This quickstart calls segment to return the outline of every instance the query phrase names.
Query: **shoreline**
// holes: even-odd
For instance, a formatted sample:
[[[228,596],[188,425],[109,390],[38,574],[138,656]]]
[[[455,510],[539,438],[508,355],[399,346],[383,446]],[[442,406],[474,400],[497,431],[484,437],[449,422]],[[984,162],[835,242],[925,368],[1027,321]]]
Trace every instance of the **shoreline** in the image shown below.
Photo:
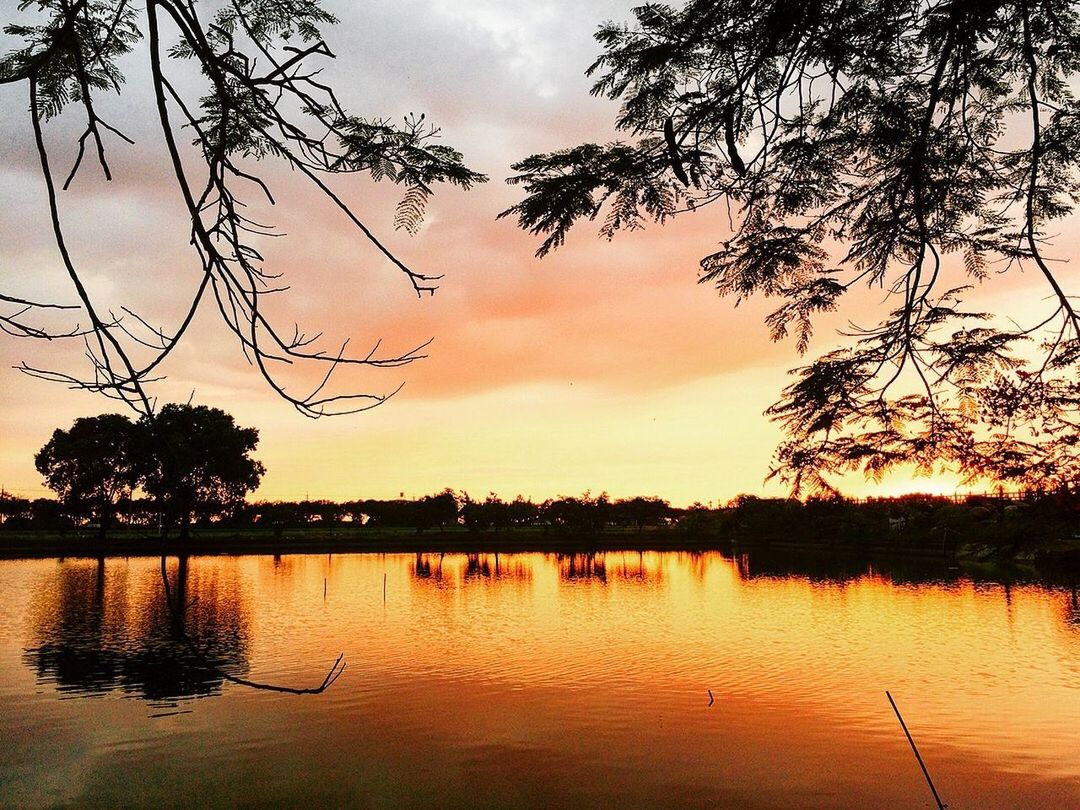
[[[0,558],[45,558],[61,556],[97,557],[178,555],[237,555],[252,554],[285,555],[339,553],[587,553],[595,551],[682,551],[731,550],[734,544],[728,539],[707,535],[688,535],[682,532],[652,531],[643,532],[569,533],[533,531],[483,532],[446,531],[352,531],[346,530],[288,530],[276,537],[267,532],[196,533],[182,544],[177,538],[126,537],[112,538],[103,543],[89,537],[62,537],[48,532],[37,538],[30,532],[9,540],[0,536]]]
[[[991,547],[973,548],[966,553],[946,554],[939,548],[897,538],[888,543],[858,544],[802,539],[730,537],[707,532],[695,533],[671,529],[615,530],[593,533],[524,529],[496,532],[384,530],[360,530],[343,527],[286,531],[277,536],[268,531],[196,530],[183,544],[176,538],[158,538],[126,530],[102,541],[77,531],[0,533],[0,559],[22,559],[171,556],[336,554],[341,553],[579,553],[625,551],[672,551],[695,552],[718,551],[737,555],[741,550],[826,554],[848,557],[884,558],[954,565],[960,562],[1034,566],[1034,559],[985,553]],[[1062,559],[1070,562],[1080,544],[1063,540],[1060,544]],[[1074,573],[1072,564],[1051,573]]]

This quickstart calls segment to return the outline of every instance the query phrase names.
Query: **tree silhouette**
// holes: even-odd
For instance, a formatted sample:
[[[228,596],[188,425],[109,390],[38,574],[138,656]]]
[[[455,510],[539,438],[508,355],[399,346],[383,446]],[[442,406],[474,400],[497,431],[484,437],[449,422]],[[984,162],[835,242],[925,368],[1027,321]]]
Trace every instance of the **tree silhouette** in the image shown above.
[[[239,428],[231,415],[219,409],[202,406],[167,404],[156,415],[144,417],[140,422],[145,451],[141,456],[146,464],[141,477],[142,488],[157,501],[159,508],[169,525],[179,524],[181,540],[187,539],[191,522],[195,517],[216,515],[242,501],[246,494],[257,487],[265,470],[262,464],[249,456],[258,444],[258,431],[253,428]]]
[[[634,25],[607,23],[595,34],[603,52],[588,71],[597,78],[592,93],[622,102],[616,125],[630,140],[535,155],[513,166],[526,197],[501,216],[515,215],[521,226],[542,237],[540,256],[561,245],[574,222],[599,219],[603,236],[719,203],[727,207],[731,228],[720,249],[701,259],[701,280],[740,300],[758,294],[781,301],[767,321],[773,340],[794,333],[800,353],[808,349],[815,318],[838,308],[845,293],[861,284],[884,289],[889,309],[877,325],[852,325],[845,344],[795,371],[796,378],[769,412],[788,432],[770,471],[799,489],[831,490],[833,475],[856,468],[877,477],[896,465],[912,463],[925,472],[947,462],[971,480],[988,478],[1048,489],[1080,480],[1080,317],[1077,300],[1046,253],[1053,223],[1073,211],[1079,193],[1080,107],[1073,92],[1080,70],[1080,17],[1074,4],[1060,0],[977,3],[959,0],[926,3],[757,0],[691,0],[680,8],[652,3],[636,8]],[[1044,282],[1048,304],[1042,314],[986,313],[963,303],[967,290],[1028,269]]]
[[[674,511],[667,501],[657,497],[638,497],[616,500],[612,506],[612,515],[616,523],[633,525],[640,532],[648,525],[659,525],[672,516]]]
[[[131,495],[138,482],[140,459],[135,440],[135,425],[125,416],[117,413],[77,419],[69,430],[56,429],[48,442],[35,456],[36,469],[45,477],[47,486],[56,493],[67,511],[72,514],[97,517],[99,525],[99,535],[104,537],[120,500]]]
[[[8,494],[6,491],[0,490],[0,526],[4,526],[13,520],[17,522],[29,514],[31,506],[31,500]]]
[[[309,416],[366,410],[394,394],[328,393],[332,371],[343,365],[398,367],[420,358],[426,343],[396,356],[380,356],[378,344],[367,353],[347,354],[348,339],[336,351],[315,348],[320,335],[306,335],[297,326],[283,333],[266,315],[264,296],[285,289],[264,264],[257,242],[276,232],[245,214],[248,191],[275,203],[272,189],[259,175],[256,163],[273,157],[304,177],[408,280],[418,295],[434,292],[435,277],[413,270],[391,251],[327,184],[326,175],[361,173],[405,187],[395,218],[396,227],[415,234],[435,183],[446,182],[466,188],[487,178],[465,167],[459,152],[438,142],[438,130],[411,113],[399,124],[385,118],[361,118],[347,112],[311,60],[334,57],[319,28],[337,22],[316,0],[232,0],[211,4],[190,0],[147,0],[142,10],[129,0],[22,0],[17,7],[31,18],[3,30],[21,44],[0,56],[0,85],[24,84],[55,242],[79,304],[42,303],[0,293],[0,328],[17,337],[82,340],[92,364],[92,375],[84,377],[22,364],[24,373],[119,398],[145,414],[155,405],[146,388],[192,323],[198,309],[210,299],[251,365],[255,366],[275,393]],[[107,143],[131,140],[100,116],[96,102],[104,93],[123,91],[120,60],[145,38],[156,114],[164,140],[165,156],[190,219],[190,240],[199,267],[180,323],[170,332],[152,325],[127,308],[116,309],[92,300],[64,233],[58,200],[58,186],[43,125],[71,106],[86,120],[76,157],[60,188],[69,188],[89,152],[108,181],[112,179]],[[278,378],[278,370],[301,362],[326,368],[319,384],[307,394],[291,393]],[[54,331],[33,321],[48,310],[81,311],[88,324]],[[194,71],[203,79],[201,93],[185,92],[177,77]],[[195,149],[180,145],[180,127]]]

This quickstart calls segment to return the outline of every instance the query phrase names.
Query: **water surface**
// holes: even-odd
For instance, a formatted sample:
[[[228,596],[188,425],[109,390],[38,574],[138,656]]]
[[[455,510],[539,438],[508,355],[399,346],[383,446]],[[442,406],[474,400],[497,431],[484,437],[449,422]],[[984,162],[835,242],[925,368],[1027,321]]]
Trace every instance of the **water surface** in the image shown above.
[[[7,805],[343,804],[374,807],[445,806],[933,807],[932,798],[883,692],[889,688],[899,704],[942,795],[951,808],[1080,807],[1080,612],[1073,587],[976,581],[942,571],[896,571],[859,563],[806,565],[716,554],[614,552],[594,555],[388,554],[169,558],[167,566],[173,611],[166,602],[157,558],[1,561],[0,581],[0,803]],[[256,690],[222,676],[297,687],[318,686],[341,651],[348,669],[324,694],[301,696]]]

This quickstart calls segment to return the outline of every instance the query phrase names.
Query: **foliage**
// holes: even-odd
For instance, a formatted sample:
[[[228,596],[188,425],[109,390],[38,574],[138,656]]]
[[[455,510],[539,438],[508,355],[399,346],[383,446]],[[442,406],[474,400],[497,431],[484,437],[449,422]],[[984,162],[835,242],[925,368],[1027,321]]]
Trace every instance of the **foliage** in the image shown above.
[[[424,530],[456,523],[458,514],[458,505],[456,497],[451,490],[447,489],[440,493],[425,496],[416,500],[399,499],[387,501],[369,499],[346,504],[344,508],[351,515],[353,520],[379,527],[411,527],[420,532]]]
[[[611,504],[606,492],[594,498],[588,491],[579,497],[565,496],[545,501],[540,507],[540,519],[547,525],[557,530],[581,532],[594,532],[602,530],[610,518]]]
[[[443,527],[457,522],[458,508],[456,499],[452,491],[446,490],[441,493],[424,497],[415,502],[413,510],[415,528],[419,531],[435,527]]]
[[[605,496],[560,497],[536,503],[519,495],[510,502],[490,493],[482,502],[448,490],[414,499],[361,499],[337,503],[328,500],[233,502],[216,509],[209,503],[191,513],[193,525],[236,533],[235,537],[258,541],[259,534],[248,537],[245,530],[312,530],[341,535],[351,541],[381,543],[401,530],[485,533],[536,540],[538,532],[552,548],[592,543],[607,533],[607,546],[617,542],[639,543],[630,536],[649,536],[649,543],[707,545],[728,543],[856,550],[912,550],[922,554],[960,553],[966,556],[1037,559],[1039,553],[1071,548],[1069,537],[1080,537],[1080,487],[1047,493],[972,495],[960,498],[919,494],[859,501],[832,496],[802,500],[741,495],[718,509],[698,503],[679,509],[656,497],[638,497],[611,501]],[[56,530],[71,524],[61,504],[54,500],[0,497],[4,529]],[[156,499],[137,497],[117,504],[117,521],[130,526],[155,526],[164,504]]]
[[[48,443],[37,454],[34,460],[48,487],[56,492],[67,516],[98,518],[102,534],[114,517],[122,516],[128,522],[138,522],[138,514],[147,510],[132,498],[137,491],[149,496],[153,511],[169,525],[179,523],[183,537],[193,519],[226,516],[257,486],[266,469],[249,455],[258,444],[258,430],[238,427],[232,417],[219,409],[203,406],[167,404],[155,416],[145,416],[135,423],[120,413],[77,419],[69,430],[57,429]],[[4,501],[4,515],[15,515],[18,503]]]
[[[29,529],[36,531],[55,531],[64,532],[73,527],[75,522],[60,501],[50,498],[37,498],[32,500],[8,498],[0,498],[4,511],[3,528],[17,531]]]
[[[612,508],[612,520],[617,525],[632,525],[640,531],[645,527],[661,525],[666,521],[674,516],[674,512],[668,502],[656,497],[643,497],[639,496],[629,499],[624,499],[615,501]]]
[[[135,425],[123,414],[107,414],[99,416],[77,419],[69,430],[56,429],[47,444],[35,455],[35,467],[44,477],[47,486],[54,491],[69,514],[97,518],[103,535],[111,521],[119,501],[130,496],[138,483],[139,459],[135,439]]]
[[[680,8],[655,2],[637,7],[633,25],[607,23],[595,34],[603,52],[591,67],[593,93],[622,103],[616,124],[628,140],[580,146],[527,158],[514,166],[526,197],[501,216],[515,215],[523,228],[543,237],[538,256],[562,244],[575,221],[601,219],[604,236],[720,203],[726,205],[732,233],[701,262],[701,279],[740,301],[756,294],[781,302],[766,321],[774,340],[794,334],[799,352],[808,350],[815,319],[838,308],[847,293],[861,284],[885,290],[889,311],[877,325],[852,325],[846,344],[805,365],[769,412],[788,432],[771,470],[799,491],[834,492],[834,475],[857,469],[874,478],[903,463],[928,473],[942,463],[958,468],[970,482],[984,477],[1049,490],[1080,479],[1080,313],[1046,250],[1055,224],[1074,210],[1080,191],[1080,103],[1073,92],[1080,74],[1080,13],[1065,0],[870,2],[759,0],[690,0]],[[1045,284],[1046,311],[1037,316],[985,313],[963,303],[973,285],[1002,282],[1026,270]]]
[[[242,501],[246,494],[257,487],[265,470],[262,464],[249,456],[258,444],[258,429],[237,427],[232,416],[219,409],[200,406],[167,404],[156,414],[142,419],[142,440],[146,449],[142,456],[146,462],[141,479],[143,490],[154,499],[169,522],[179,522],[182,536],[186,536],[191,520],[201,514],[219,513]]]
[[[741,541],[848,548],[908,548],[936,554],[965,551],[967,555],[1010,556],[1026,550],[1030,553],[1038,549],[1059,546],[1080,527],[1080,489],[1047,493],[1029,492],[1021,498],[972,495],[961,500],[924,494],[856,501],[834,496],[800,500],[740,496],[721,511],[718,533]]]
[[[31,503],[28,499],[9,494],[5,491],[0,491],[0,524],[3,524],[13,519],[17,519],[25,515],[30,509]]]
[[[30,20],[5,26],[5,33],[20,43],[0,56],[0,85],[25,84],[29,100],[28,111],[50,209],[53,237],[79,302],[75,305],[36,302],[1,294],[0,329],[19,337],[78,340],[84,343],[94,371],[88,378],[22,364],[25,373],[120,398],[142,413],[153,413],[154,403],[146,389],[205,303],[216,309],[244,352],[275,393],[309,416],[365,410],[382,402],[391,394],[326,393],[332,371],[343,365],[392,368],[420,359],[425,344],[395,356],[346,353],[348,339],[334,351],[314,347],[321,335],[282,332],[266,315],[264,296],[287,289],[264,267],[260,244],[277,233],[248,214],[248,191],[275,204],[270,186],[258,173],[257,162],[274,158],[309,181],[409,282],[418,295],[434,292],[436,278],[407,267],[327,184],[330,175],[360,173],[403,186],[405,194],[395,214],[395,227],[416,234],[435,183],[448,183],[467,189],[487,178],[464,166],[460,152],[438,141],[439,130],[411,112],[400,124],[388,118],[363,118],[347,112],[311,60],[335,57],[320,32],[337,21],[315,0],[147,0],[142,10],[129,0],[20,0],[18,7]],[[170,170],[189,216],[190,240],[198,265],[180,323],[170,332],[151,325],[131,310],[93,301],[65,239],[44,125],[73,106],[86,121],[77,156],[62,188],[68,189],[90,151],[107,181],[113,179],[105,145],[110,139],[131,140],[100,116],[97,102],[104,93],[124,94],[123,60],[148,57],[151,87]],[[299,362],[321,368],[321,382],[307,394],[292,393],[278,378],[279,371]],[[51,310],[79,310],[88,318],[88,326],[55,331],[31,322],[31,315]],[[202,94],[185,92],[193,73],[201,78]],[[193,148],[180,144],[183,129]]]

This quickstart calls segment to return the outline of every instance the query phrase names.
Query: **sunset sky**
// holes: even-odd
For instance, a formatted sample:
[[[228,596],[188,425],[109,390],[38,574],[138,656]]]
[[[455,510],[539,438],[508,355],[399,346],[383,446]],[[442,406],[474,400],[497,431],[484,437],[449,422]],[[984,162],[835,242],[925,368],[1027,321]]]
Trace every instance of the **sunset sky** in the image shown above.
[[[520,199],[521,190],[504,184],[512,162],[535,152],[611,138],[615,104],[590,97],[584,71],[598,51],[591,34],[606,18],[625,19],[638,0],[503,2],[496,0],[379,0],[358,4],[327,3],[342,21],[325,35],[338,58],[324,73],[352,112],[373,117],[423,112],[490,182],[470,192],[440,187],[418,236],[392,231],[395,188],[342,177],[334,185],[373,230],[417,270],[445,276],[435,297],[418,300],[405,278],[378,255],[341,215],[279,166],[264,166],[280,202],[268,215],[289,237],[266,244],[267,267],[293,286],[272,304],[286,333],[295,319],[308,332],[324,331],[327,350],[349,337],[354,348],[382,342],[390,354],[434,338],[427,359],[407,367],[342,378],[342,387],[385,392],[407,383],[394,400],[366,414],[311,421],[277,399],[243,357],[211,306],[206,306],[155,390],[160,398],[219,406],[262,433],[258,455],[269,471],[256,497],[297,499],[417,496],[449,486],[482,495],[547,497],[607,490],[613,497],[654,493],[680,504],[725,501],[741,492],[783,494],[781,485],[763,483],[779,432],[763,415],[798,360],[793,344],[770,344],[762,320],[771,303],[754,301],[737,308],[697,282],[697,262],[728,234],[726,214],[719,208],[605,242],[590,224],[577,227],[565,247],[542,261],[532,257],[538,241],[495,215]],[[62,198],[62,212],[76,261],[103,309],[128,306],[169,331],[180,319],[201,272],[187,244],[185,213],[166,169],[140,48],[129,61],[125,97],[101,100],[107,118],[136,140],[135,148],[111,140],[115,182],[106,184],[90,164]],[[0,278],[8,294],[74,302],[48,228],[43,187],[33,151],[24,84],[0,88]],[[44,494],[32,457],[54,429],[80,416],[118,410],[113,402],[24,376],[10,367],[20,362],[86,372],[79,343],[49,343],[0,339],[0,486],[25,496]],[[73,113],[46,127],[58,173],[68,170],[82,125]],[[953,478],[911,481],[900,476],[879,485],[849,480],[849,492],[953,491]],[[1022,278],[992,299],[1001,305],[1026,286]],[[814,345],[821,350],[836,339],[823,327]],[[880,304],[880,290],[855,300]]]

